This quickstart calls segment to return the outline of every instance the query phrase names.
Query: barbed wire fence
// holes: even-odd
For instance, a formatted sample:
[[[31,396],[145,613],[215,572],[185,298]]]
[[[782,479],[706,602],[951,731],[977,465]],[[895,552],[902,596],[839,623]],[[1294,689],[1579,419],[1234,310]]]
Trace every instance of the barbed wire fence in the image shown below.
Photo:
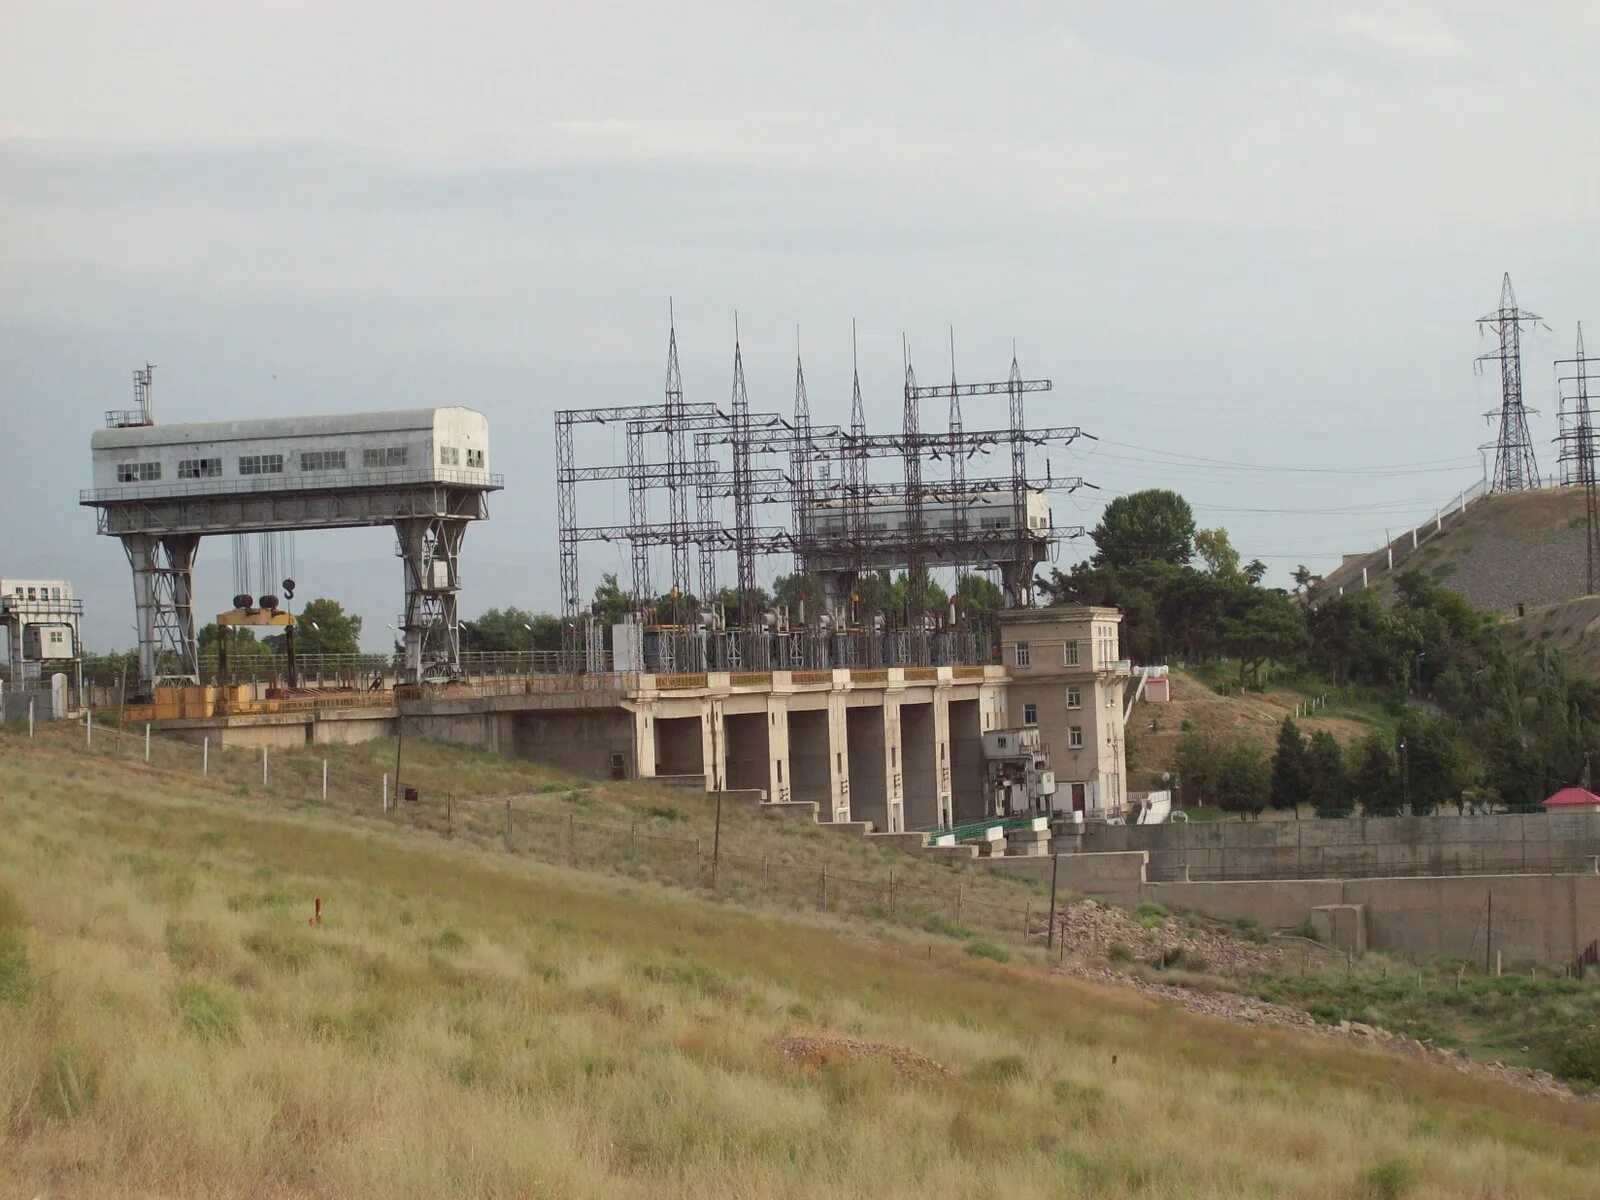
[[[467,838],[517,856],[583,870],[688,888],[750,905],[787,900],[792,906],[966,939],[996,939],[1016,945],[1059,948],[1065,928],[1050,929],[1050,904],[1042,897],[1019,905],[999,903],[973,882],[956,878],[947,886],[934,886],[890,865],[877,879],[842,873],[823,862],[805,861],[805,844],[757,855],[730,843],[730,830],[723,828],[718,836],[670,833],[650,819],[622,823],[574,810],[539,807],[541,791],[470,795],[417,788],[382,772],[375,775],[339,760],[287,749],[220,747],[203,738],[199,744],[163,736],[144,724],[123,728],[99,718],[53,734],[86,754],[147,765],[153,771],[197,776],[241,798],[260,797],[423,830],[447,838]],[[582,796],[581,786],[558,789],[569,797]]]

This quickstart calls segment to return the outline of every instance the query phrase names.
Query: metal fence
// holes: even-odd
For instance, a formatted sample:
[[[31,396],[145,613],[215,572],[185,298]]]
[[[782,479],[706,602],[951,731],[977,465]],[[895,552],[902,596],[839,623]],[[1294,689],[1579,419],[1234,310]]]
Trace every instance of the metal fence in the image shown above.
[[[345,814],[353,819],[398,825],[493,845],[509,854],[600,873],[644,879],[748,902],[781,901],[839,915],[962,937],[1050,947],[1064,941],[1065,927],[1050,928],[1050,905],[1043,896],[1017,904],[997,902],[991,891],[1000,880],[981,875],[970,881],[960,878],[961,869],[928,864],[928,869],[957,876],[944,884],[917,878],[915,869],[888,867],[876,877],[839,873],[824,863],[802,861],[806,844],[760,853],[739,844],[734,830],[720,820],[713,830],[696,834],[672,831],[670,820],[647,818],[625,822],[541,805],[538,794],[470,795],[426,792],[384,773],[364,774],[332,759],[260,748],[221,748],[204,739],[197,745],[160,736],[148,725],[120,728],[93,719],[69,736],[87,754],[146,764],[155,770],[196,775],[245,798],[265,796]]]

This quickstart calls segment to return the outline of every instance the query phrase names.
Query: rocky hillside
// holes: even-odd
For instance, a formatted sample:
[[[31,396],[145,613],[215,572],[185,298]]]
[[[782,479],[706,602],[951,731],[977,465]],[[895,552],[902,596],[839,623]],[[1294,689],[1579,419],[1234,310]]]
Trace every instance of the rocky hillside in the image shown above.
[[[1418,569],[1433,582],[1460,592],[1479,609],[1511,614],[1518,604],[1531,607],[1573,599],[1585,593],[1586,539],[1583,494],[1578,489],[1556,487],[1537,491],[1485,496],[1469,505],[1463,513],[1445,521],[1441,531],[1418,530],[1419,545],[1413,550],[1409,531],[1394,543],[1395,565],[1392,574],[1387,568],[1387,555],[1383,550],[1368,556],[1353,556],[1324,579],[1318,594],[1361,587],[1361,568],[1366,567],[1370,584],[1386,594],[1392,591],[1395,574]]]

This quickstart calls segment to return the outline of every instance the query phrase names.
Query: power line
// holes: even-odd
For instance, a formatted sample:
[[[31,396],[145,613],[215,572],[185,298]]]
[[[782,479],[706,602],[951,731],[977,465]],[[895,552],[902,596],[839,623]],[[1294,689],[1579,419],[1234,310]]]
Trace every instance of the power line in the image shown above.
[[[1102,438],[1100,443],[1160,455],[1176,460],[1170,464],[1176,466],[1188,463],[1240,470],[1302,474],[1359,475],[1387,475],[1399,471],[1419,473],[1431,470],[1442,471],[1463,470],[1476,465],[1469,460],[1456,457],[1362,467],[1322,468],[1250,463],[1218,459],[1119,442],[1109,438]],[[1113,456],[1090,451],[1094,457],[1112,458],[1126,456]],[[1126,461],[1143,462],[1160,461],[1126,457]]]

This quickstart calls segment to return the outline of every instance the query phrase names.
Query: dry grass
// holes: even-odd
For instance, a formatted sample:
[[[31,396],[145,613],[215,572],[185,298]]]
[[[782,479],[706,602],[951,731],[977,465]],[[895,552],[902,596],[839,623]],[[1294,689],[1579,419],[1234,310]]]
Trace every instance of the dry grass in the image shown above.
[[[244,802],[217,787],[0,740],[0,1190],[15,1195],[787,1197],[882,1196],[1575,1196],[1600,1194],[1600,1118],[1592,1108],[1529,1096],[1401,1059],[1206,1021],[1048,975],[1028,961],[997,964],[891,932],[868,938],[815,917],[803,923],[707,903],[644,881],[602,879],[407,828],[355,825],[343,814]],[[314,896],[328,905],[325,925],[307,927]]]

